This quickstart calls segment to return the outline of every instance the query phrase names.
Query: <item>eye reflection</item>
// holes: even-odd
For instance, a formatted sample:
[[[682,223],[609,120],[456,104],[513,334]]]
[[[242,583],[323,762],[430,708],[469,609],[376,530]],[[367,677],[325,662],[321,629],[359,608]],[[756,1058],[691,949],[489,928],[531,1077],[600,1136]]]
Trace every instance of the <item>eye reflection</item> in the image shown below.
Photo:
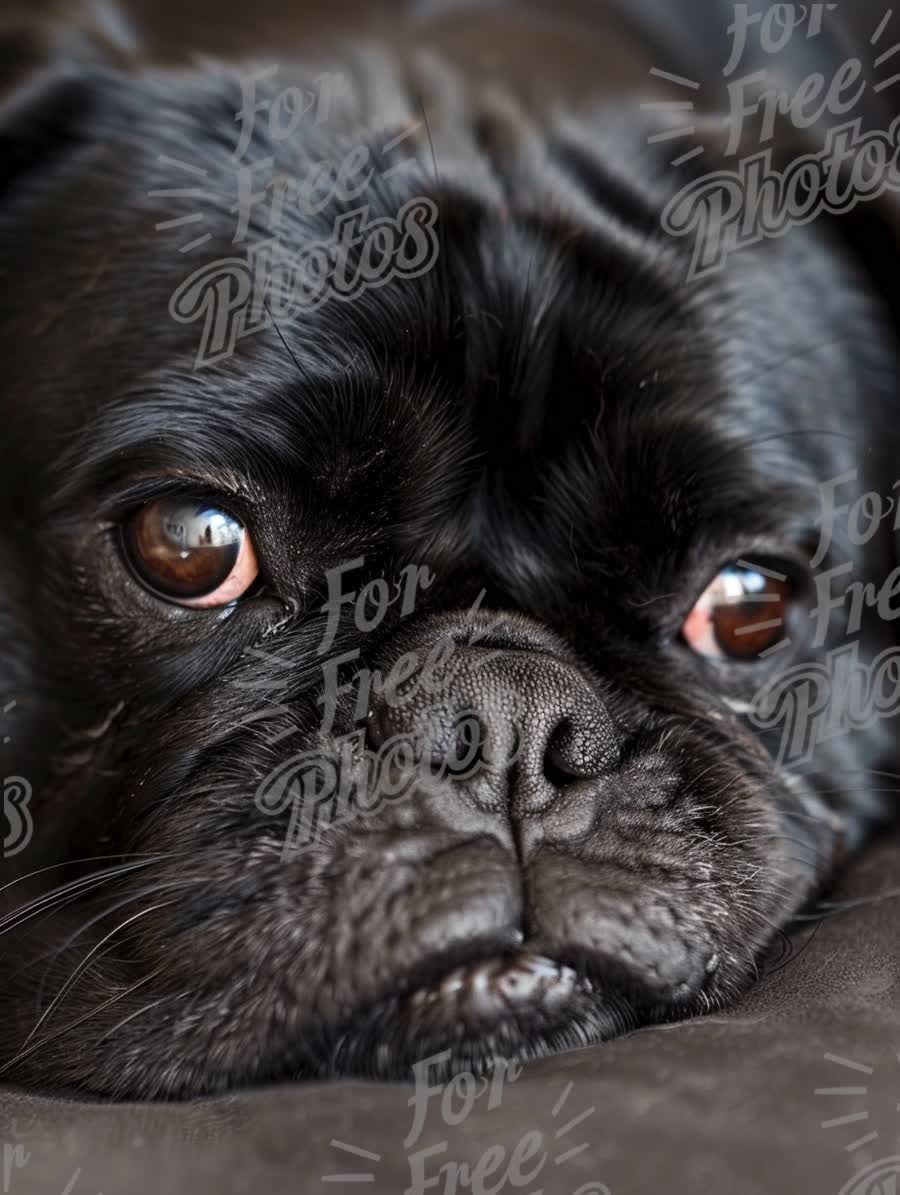
[[[787,622],[795,596],[793,585],[787,577],[741,564],[733,564],[720,571],[700,597],[685,622],[682,631],[685,640],[694,651],[707,658],[753,661],[785,639]]]
[[[242,524],[226,511],[181,496],[150,503],[135,513],[123,529],[125,553],[138,579],[154,593],[183,605],[209,607],[225,605],[245,593],[258,575],[258,565],[251,540]]]

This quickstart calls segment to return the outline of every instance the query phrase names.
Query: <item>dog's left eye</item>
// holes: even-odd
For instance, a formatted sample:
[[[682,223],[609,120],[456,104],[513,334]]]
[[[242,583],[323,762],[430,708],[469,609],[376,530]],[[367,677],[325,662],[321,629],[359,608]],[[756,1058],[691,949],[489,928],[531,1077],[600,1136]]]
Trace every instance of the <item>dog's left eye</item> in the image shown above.
[[[123,527],[123,545],[126,558],[139,581],[152,592],[176,604],[198,608],[222,607],[243,595],[258,577],[259,569],[254,547],[244,526],[228,512],[195,500],[175,496],[151,502],[134,513]]]
[[[794,586],[786,576],[735,563],[722,570],[713,580],[700,597],[683,625],[682,632],[684,639],[695,652],[707,658],[753,661],[782,641],[786,634],[786,624],[794,596]]]

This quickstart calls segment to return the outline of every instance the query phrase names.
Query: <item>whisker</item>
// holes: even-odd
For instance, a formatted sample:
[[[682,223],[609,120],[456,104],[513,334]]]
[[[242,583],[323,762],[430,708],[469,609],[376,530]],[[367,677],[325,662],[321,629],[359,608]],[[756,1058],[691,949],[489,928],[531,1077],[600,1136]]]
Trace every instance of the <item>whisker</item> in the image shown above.
[[[766,976],[777,974],[791,963],[795,963],[811,944],[821,928],[821,923],[815,926],[809,936],[799,948],[794,951],[792,940],[785,934],[785,941],[788,952],[787,957],[776,967],[766,972]]]
[[[143,852],[133,852],[87,857],[57,862],[25,874],[10,881],[0,887],[0,894],[16,884],[23,882],[34,877],[59,868],[114,859],[126,859],[131,858],[152,860],[176,857],[184,852],[175,852],[162,855],[147,855]]]
[[[31,900],[0,919],[0,936],[22,924],[33,917],[58,905],[70,897],[78,896],[118,877],[146,867],[159,860],[148,859],[137,863],[128,864],[99,873],[80,878]]]
[[[847,433],[843,433],[832,429],[810,428],[804,428],[791,431],[774,433],[763,436],[751,436],[740,439],[734,442],[712,463],[717,467],[725,460],[736,453],[781,439],[788,439],[818,435],[847,440],[861,451],[864,447],[858,439]]]
[[[34,1027],[23,1042],[23,1048],[27,1047],[29,1043],[38,1031],[40,1027],[60,1004],[66,995],[72,988],[102,946],[123,929],[137,920],[157,910],[173,903],[173,901],[165,901],[145,908],[119,924],[94,946],[71,974],[46,1010],[40,1017]]]
[[[418,101],[422,116],[430,151],[435,182],[440,185],[441,181],[438,169],[433,139],[431,130],[427,115],[423,98],[419,94]]]
[[[29,1048],[20,1051],[6,1063],[0,1066],[0,1076],[37,1050],[64,1035],[140,988],[160,974],[162,970],[161,967],[127,989],[111,997],[73,1022],[36,1042]]]
[[[809,914],[800,916],[797,920],[825,920],[849,912],[881,903],[882,901],[900,898],[900,888],[891,889],[865,897],[855,898],[844,901],[822,901],[818,903],[817,909]]]
[[[43,993],[49,973],[54,961],[64,955],[82,934],[107,917],[137,900],[155,896],[174,889],[181,889],[193,883],[203,883],[199,878],[185,877],[178,877],[171,880],[159,882],[130,893],[123,899],[107,907],[84,923],[60,945],[29,962],[28,967],[49,959],[49,964],[38,987],[35,999],[36,1015],[38,1015],[43,999]]]
[[[167,995],[159,998],[131,1013],[109,1029],[101,1037],[97,1043],[99,1045],[106,1041],[109,1037],[120,1029],[126,1024],[168,1000],[181,999],[187,996],[190,993],[184,992],[177,995]]]
[[[279,325],[275,319],[269,304],[268,298],[263,298],[263,304],[266,311],[284,348],[290,357],[301,379],[305,385],[311,384],[307,375],[293,351],[288,344],[283,334]]]

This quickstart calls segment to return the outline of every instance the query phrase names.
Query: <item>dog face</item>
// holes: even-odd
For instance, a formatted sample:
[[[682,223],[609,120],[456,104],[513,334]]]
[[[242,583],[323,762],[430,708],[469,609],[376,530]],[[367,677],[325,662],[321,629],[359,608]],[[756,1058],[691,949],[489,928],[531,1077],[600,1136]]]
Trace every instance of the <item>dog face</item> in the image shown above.
[[[4,556],[8,581],[0,619],[17,719],[10,767],[34,786],[32,847],[6,865],[4,1072],[18,1080],[132,1097],[181,1096],[292,1076],[355,1074],[402,1078],[414,1061],[447,1049],[449,1070],[596,1041],[641,1024],[706,1011],[742,992],[776,931],[814,894],[881,809],[864,773],[890,757],[880,726],[832,740],[800,771],[780,759],[780,732],[748,717],[755,694],[790,665],[818,663],[847,633],[841,604],[813,618],[821,485],[851,470],[861,491],[889,485],[892,347],[880,301],[837,232],[823,223],[740,253],[713,279],[685,284],[685,252],[659,231],[659,212],[677,182],[646,155],[644,127],[528,121],[459,92],[396,152],[413,158],[398,170],[384,145],[418,121],[415,91],[385,64],[367,65],[336,119],[277,143],[257,128],[249,156],[294,179],[363,145],[375,166],[360,193],[371,220],[394,221],[410,202],[433,203],[437,252],[429,267],[285,317],[272,289],[259,328],[216,363],[195,369],[199,324],[173,318],[170,301],[193,270],[233,257],[236,80],[212,69],[171,77],[47,73],[3,118],[13,166],[3,179]],[[332,193],[318,213],[287,205],[276,241],[293,256],[325,238],[352,201]],[[836,538],[825,561],[852,559],[850,578],[880,578],[890,567],[892,545],[881,534],[859,549]],[[864,663],[890,644],[890,626],[866,607],[856,640]],[[248,239],[272,238],[261,203],[251,211]]]

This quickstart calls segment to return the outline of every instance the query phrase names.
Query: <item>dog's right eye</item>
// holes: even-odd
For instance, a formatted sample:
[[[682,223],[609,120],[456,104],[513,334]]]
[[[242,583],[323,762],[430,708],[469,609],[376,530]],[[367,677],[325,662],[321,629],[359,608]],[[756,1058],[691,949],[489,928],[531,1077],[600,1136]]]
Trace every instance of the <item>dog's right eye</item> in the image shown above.
[[[183,497],[170,497],[151,502],[132,514],[123,527],[123,546],[125,555],[137,579],[154,594],[177,604],[198,608],[224,607],[244,594],[257,578],[259,571],[255,550],[245,527],[228,512],[205,503]]]
[[[786,624],[795,596],[793,584],[787,577],[740,563],[731,565],[719,572],[697,601],[682,628],[683,638],[697,654],[713,659],[755,660],[784,640],[786,633]]]

